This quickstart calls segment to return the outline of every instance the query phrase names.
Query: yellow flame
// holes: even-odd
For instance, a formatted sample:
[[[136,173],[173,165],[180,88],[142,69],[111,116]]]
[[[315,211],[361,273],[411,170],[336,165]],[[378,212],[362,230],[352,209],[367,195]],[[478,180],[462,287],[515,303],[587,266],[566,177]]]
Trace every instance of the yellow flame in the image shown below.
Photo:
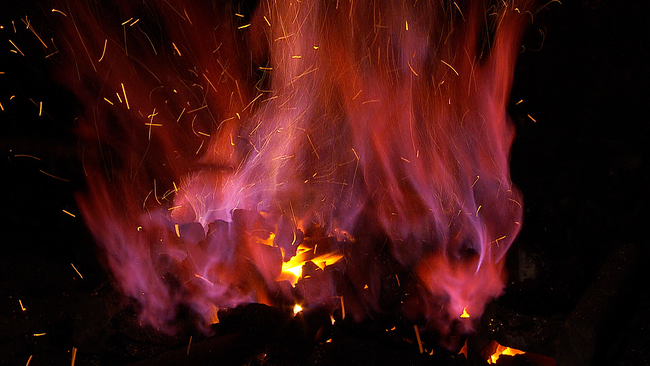
[[[343,255],[335,252],[312,257],[315,250],[311,248],[306,248],[301,245],[298,247],[297,254],[288,261],[282,263],[282,273],[278,279],[279,280],[286,280],[295,285],[302,276],[302,267],[307,261],[311,261],[321,269],[326,267],[335,263],[343,257]]]
[[[293,311],[294,315],[295,315],[302,311],[303,309],[299,304],[295,304],[293,308]]]
[[[524,354],[525,352],[520,350],[508,347],[503,346],[497,343],[497,346],[495,351],[488,359],[488,364],[496,364],[497,361],[501,355],[505,355],[512,356],[519,354]]]
[[[272,247],[274,246],[274,240],[276,235],[274,233],[270,233],[268,238],[260,241],[261,244]]]
[[[463,310],[462,315],[461,313],[460,318],[470,318],[470,314],[467,312],[466,307]]]

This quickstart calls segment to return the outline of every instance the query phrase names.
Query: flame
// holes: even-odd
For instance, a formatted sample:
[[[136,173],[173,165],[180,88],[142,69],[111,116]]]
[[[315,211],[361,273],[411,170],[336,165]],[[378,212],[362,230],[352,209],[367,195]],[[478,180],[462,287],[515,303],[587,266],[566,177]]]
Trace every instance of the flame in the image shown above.
[[[295,304],[293,308],[293,312],[295,316],[296,315],[303,310],[302,306],[298,304]]]
[[[307,248],[303,246],[299,246],[297,255],[293,257],[288,261],[282,263],[282,272],[278,279],[279,280],[287,280],[294,286],[301,277],[302,279],[302,268],[307,261],[311,261],[315,264],[322,270],[331,265],[339,261],[343,256],[342,254],[335,252],[331,252],[316,256],[314,254],[315,250],[312,248]]]
[[[311,261],[322,270],[347,257],[343,272],[356,294],[349,297],[349,312],[358,319],[379,306],[382,261],[373,254],[384,253],[415,277],[425,300],[417,311],[447,335],[459,313],[479,319],[486,302],[500,294],[504,285],[504,256],[520,229],[523,198],[510,180],[508,160],[514,132],[506,111],[522,28],[529,19],[523,4],[499,0],[487,10],[479,0],[461,6],[455,2],[361,1],[341,2],[336,8],[317,0],[261,2],[251,17],[241,16],[225,1],[206,9],[198,2],[171,0],[160,2],[117,1],[116,15],[80,0],[66,1],[66,16],[58,16],[65,38],[61,51],[70,61],[58,75],[75,91],[83,107],[78,133],[84,143],[84,166],[88,179],[87,190],[77,196],[81,214],[102,248],[105,260],[123,292],[140,303],[142,322],[164,329],[174,320],[179,303],[193,308],[208,325],[215,320],[214,309],[253,302],[272,304],[277,293],[295,302],[293,289],[287,290],[279,281],[299,284],[304,265]],[[332,301],[339,293],[327,270],[311,287],[302,289],[303,305]],[[462,332],[472,330],[472,322],[464,320]]]
[[[462,315],[461,313],[460,318],[470,318],[470,314],[467,311],[465,306],[463,309]]]
[[[488,364],[495,364],[501,355],[505,355],[512,356],[520,354],[524,354],[525,352],[520,350],[508,347],[503,346],[494,341],[493,342],[493,347],[496,346],[494,353],[491,354],[487,360]]]
[[[458,355],[459,355],[463,354],[467,360],[468,356],[467,355],[467,339],[466,339],[463,345],[458,353]]]

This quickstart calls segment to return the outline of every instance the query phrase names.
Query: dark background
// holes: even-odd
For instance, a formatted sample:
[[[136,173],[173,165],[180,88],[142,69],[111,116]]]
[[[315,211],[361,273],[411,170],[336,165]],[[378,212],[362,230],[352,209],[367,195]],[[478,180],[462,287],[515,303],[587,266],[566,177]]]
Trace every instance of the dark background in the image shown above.
[[[623,275],[625,284],[607,322],[597,329],[599,364],[649,364],[650,297],[647,288],[647,251],[648,173],[647,159],[649,70],[647,57],[649,4],[645,2],[592,0],[554,3],[535,15],[535,22],[526,34],[515,77],[510,112],[518,130],[511,157],[512,179],[523,192],[525,211],[524,226],[510,253],[511,283],[520,293],[517,311],[568,317],[588,290],[599,278],[599,272],[618,248],[626,245],[632,268]],[[79,162],[80,147],[73,131],[77,105],[72,95],[53,81],[51,60],[45,59],[42,48],[20,19],[27,16],[42,36],[52,32],[46,25],[51,7],[30,1],[0,5],[0,79],[0,154],[0,190],[3,213],[0,250],[0,364],[23,364],[34,354],[33,365],[68,363],[72,345],[84,345],[84,336],[95,341],[84,346],[80,359],[101,364],[101,352],[106,352],[105,323],[92,325],[94,318],[106,318],[112,306],[106,305],[106,296],[116,303],[124,301],[112,294],[106,275],[96,257],[94,243],[81,218],[68,216],[62,209],[77,215],[73,193],[83,187],[83,172]],[[535,281],[521,281],[522,251],[533,264]],[[11,53],[11,38],[27,56]],[[38,117],[39,102],[43,100],[43,115]],[[69,182],[47,176],[42,171],[61,177]],[[72,267],[71,262],[82,273],[82,280]],[[20,31],[13,33],[12,20]],[[19,299],[28,310],[21,311]],[[35,338],[33,333],[47,333]]]

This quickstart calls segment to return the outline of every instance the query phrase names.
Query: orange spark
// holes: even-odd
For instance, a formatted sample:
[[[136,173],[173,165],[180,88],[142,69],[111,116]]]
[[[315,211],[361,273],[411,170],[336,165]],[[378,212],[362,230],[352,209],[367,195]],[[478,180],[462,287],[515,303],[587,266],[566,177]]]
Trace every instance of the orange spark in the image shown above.
[[[66,182],[70,182],[69,180],[62,178],[46,172],[42,170],[40,170],[38,171],[50,177]]]
[[[58,53],[60,51],[55,51],[45,56],[46,59]]]
[[[72,348],[72,353],[71,366],[73,366],[75,365],[77,350],[77,348],[75,347]]]
[[[476,179],[471,186],[473,188],[478,181],[479,181],[480,177],[480,175],[478,175],[477,174]]]
[[[422,353],[424,352],[422,342],[420,336],[419,330],[417,325],[414,325],[414,329],[416,337],[418,344],[419,352]]]
[[[22,311],[25,312],[27,310],[23,305],[22,301],[19,299],[19,304],[21,308]]]
[[[183,56],[182,55],[180,51],[177,46],[176,46],[174,42],[172,42],[172,44],[174,48],[178,54],[179,57]]]
[[[50,11],[54,12],[59,13],[67,17],[67,13],[66,15],[63,11],[57,9],[53,9]]]
[[[194,113],[203,109],[207,108],[209,106],[206,104],[198,108],[191,110],[186,113],[190,114],[188,113]]]
[[[26,157],[31,158],[36,160],[41,161],[41,159],[37,157],[31,155],[25,154],[15,154],[14,157]]]
[[[103,51],[101,56],[99,60],[97,61],[100,62],[101,62],[105,55],[105,53],[107,45],[107,39],[105,39],[105,41]]]
[[[447,66],[458,76],[459,74],[456,70],[452,65],[448,63],[443,60],[440,60],[441,62]]]
[[[69,215],[74,218],[75,217],[76,217],[75,215],[66,210],[63,210],[61,211]]]
[[[48,47],[38,34],[36,32],[27,19],[27,17],[22,21],[26,24],[27,28],[28,29],[34,34],[41,43],[44,48],[47,49]]]
[[[465,20],[464,16],[460,8],[456,2],[454,1],[453,3],[461,15],[461,17],[463,18],[463,22]]]
[[[410,61],[407,61],[407,63],[410,69],[415,76],[419,76],[418,74],[413,68],[410,63]]]
[[[9,39],[9,41],[22,56],[26,56],[25,55],[12,40]]]
[[[121,85],[123,91],[125,102],[127,106],[127,109],[130,109],[127,96],[125,90],[125,88],[122,82]]]
[[[83,278],[83,276],[81,274],[74,265],[72,262],[71,265],[72,267],[79,276],[82,280]]]
[[[206,278],[200,275],[195,273],[194,275],[195,277],[200,279],[204,281],[213,286],[215,286],[213,285],[215,284]]]

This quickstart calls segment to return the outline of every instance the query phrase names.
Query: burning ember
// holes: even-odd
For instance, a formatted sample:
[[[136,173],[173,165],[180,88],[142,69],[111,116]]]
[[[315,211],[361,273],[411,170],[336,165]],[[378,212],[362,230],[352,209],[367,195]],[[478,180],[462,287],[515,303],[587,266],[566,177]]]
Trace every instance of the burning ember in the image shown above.
[[[506,112],[521,32],[529,17],[519,3],[497,1],[488,7],[484,2],[378,1],[264,1],[252,12],[227,4],[173,0],[162,2],[119,1],[98,7],[84,2],[68,2],[54,10],[67,34],[60,50],[66,58],[60,78],[75,90],[84,107],[78,130],[83,142],[87,190],[77,198],[84,219],[102,247],[105,260],[123,292],[138,302],[142,322],[170,332],[180,305],[201,315],[204,325],[215,323],[217,309],[255,302],[278,306],[342,308],[344,298],[348,313],[358,319],[370,313],[383,311],[387,277],[405,291],[402,312],[413,318],[423,317],[443,334],[470,331],[489,300],[500,295],[504,286],[504,257],[522,225],[522,197],[510,181],[508,159],[514,132]]]
[[[520,350],[508,347],[503,346],[494,341],[493,341],[490,348],[494,350],[487,360],[488,364],[496,364],[498,359],[502,355],[512,356],[520,354],[525,354],[525,352]]]

